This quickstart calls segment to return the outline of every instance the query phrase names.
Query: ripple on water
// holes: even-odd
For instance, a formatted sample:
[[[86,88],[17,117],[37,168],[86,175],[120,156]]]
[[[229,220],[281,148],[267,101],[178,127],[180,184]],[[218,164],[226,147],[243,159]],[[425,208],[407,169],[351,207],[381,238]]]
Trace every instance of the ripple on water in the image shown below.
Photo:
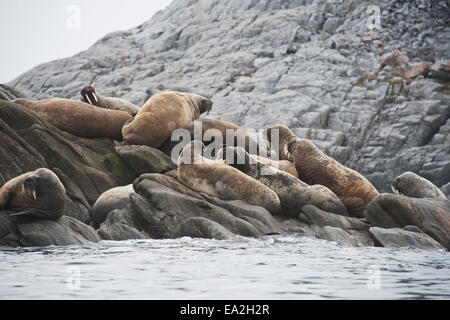
[[[185,237],[177,239],[153,240],[102,241],[98,244],[83,246],[33,248],[8,248],[0,252],[0,298],[17,299],[267,299],[435,299],[450,298],[450,264],[448,252],[407,249],[391,249],[370,247],[354,248],[341,246],[336,243],[308,237],[291,236],[268,236],[261,239],[238,237],[228,240],[196,239]]]

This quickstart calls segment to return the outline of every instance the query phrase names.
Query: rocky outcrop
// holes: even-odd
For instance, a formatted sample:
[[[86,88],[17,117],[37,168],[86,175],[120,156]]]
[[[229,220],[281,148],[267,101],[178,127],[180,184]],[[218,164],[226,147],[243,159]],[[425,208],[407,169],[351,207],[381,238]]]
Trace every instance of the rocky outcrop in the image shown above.
[[[57,97],[79,99],[79,92],[85,85],[93,85],[105,95],[119,97],[140,106],[152,95],[167,90],[195,92],[210,98],[214,104],[210,117],[235,123],[250,132],[277,124],[286,125],[300,137],[310,139],[325,153],[366,176],[379,191],[388,191],[393,179],[407,170],[419,174],[450,195],[450,101],[448,81],[449,42],[446,22],[449,18],[445,1],[428,2],[424,0],[379,2],[381,29],[370,25],[371,13],[367,9],[374,1],[277,0],[245,1],[176,0],[165,10],[159,12],[144,24],[127,31],[110,33],[87,50],[72,57],[40,65],[0,89],[0,185],[22,173],[45,167],[56,173],[67,190],[64,217],[57,222],[13,220],[5,210],[0,213],[0,245],[45,245],[83,244],[101,239],[114,240],[179,237],[186,236],[225,239],[238,235],[256,237],[264,235],[295,232],[352,246],[369,245],[427,247],[438,248],[437,242],[449,249],[448,200],[415,199],[383,194],[373,201],[366,212],[366,220],[339,216],[308,206],[299,209],[299,216],[289,218],[271,215],[267,210],[238,201],[227,201],[195,192],[177,181],[174,162],[160,150],[144,146],[125,146],[109,139],[85,139],[61,131],[9,100],[20,97],[43,98]],[[94,204],[105,191],[132,183],[133,187],[126,194],[95,208]],[[99,227],[95,231],[87,225]]]
[[[209,97],[215,105],[209,117],[229,121],[248,129],[257,129],[276,124],[288,125],[299,136],[311,139],[327,154],[363,174],[380,192],[387,192],[393,178],[406,171],[412,171],[428,179],[440,188],[450,182],[450,156],[445,147],[450,141],[449,85],[436,75],[445,72],[450,50],[446,22],[450,19],[446,1],[407,0],[378,2],[380,26],[372,24],[378,17],[373,10],[368,10],[374,1],[278,0],[249,1],[229,0],[212,1],[206,0],[187,1],[175,0],[168,8],[155,14],[150,20],[130,30],[111,33],[98,41],[90,48],[72,57],[40,65],[8,84],[34,98],[59,97],[79,99],[79,91],[86,85],[93,85],[105,95],[119,97],[140,106],[153,94],[166,90],[196,92]],[[382,66],[383,56],[401,56],[400,63]],[[422,63],[434,65],[429,74],[416,69]]]
[[[412,198],[390,194],[381,194],[370,203],[365,213],[366,218],[371,225],[375,227],[388,228],[402,228],[411,225],[417,227],[432,238],[450,250],[450,201],[441,199],[431,198]]]
[[[386,229],[377,227],[370,228],[370,233],[375,239],[377,243],[384,247],[396,248],[401,247],[410,247],[424,249],[436,249],[440,250],[445,249],[445,247],[432,238],[426,234],[422,232],[415,232],[397,228]]]
[[[100,241],[100,238],[94,229],[71,217],[64,216],[57,221],[49,220],[34,220],[18,219],[10,217],[10,212],[1,209],[0,214],[0,220],[1,224],[0,231],[0,246],[45,246],[54,245],[58,246],[67,245],[79,245],[93,243]]]

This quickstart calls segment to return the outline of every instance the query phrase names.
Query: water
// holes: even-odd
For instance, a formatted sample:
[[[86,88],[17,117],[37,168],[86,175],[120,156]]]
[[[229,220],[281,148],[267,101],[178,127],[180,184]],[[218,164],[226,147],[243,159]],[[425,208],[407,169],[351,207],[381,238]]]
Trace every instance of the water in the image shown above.
[[[42,248],[3,248],[0,252],[0,299],[272,299],[450,299],[450,254],[444,251],[428,251],[412,249],[392,249],[369,247],[354,248],[341,246],[333,242],[300,236],[270,236],[260,239],[238,238],[231,240],[194,239],[187,237],[171,240],[155,240],[105,241],[88,246],[48,247]]]

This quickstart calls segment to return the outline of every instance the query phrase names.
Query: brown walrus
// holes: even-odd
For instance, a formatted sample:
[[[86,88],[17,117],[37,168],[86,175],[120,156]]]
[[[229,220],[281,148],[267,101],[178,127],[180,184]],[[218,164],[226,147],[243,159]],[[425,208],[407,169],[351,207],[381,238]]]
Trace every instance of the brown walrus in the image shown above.
[[[137,106],[129,102],[119,98],[113,97],[104,97],[96,93],[96,89],[92,86],[86,86],[80,91],[81,97],[81,101],[98,107],[107,109],[124,111],[129,113],[134,116],[139,112],[140,108]]]
[[[159,93],[150,98],[144,105],[132,121],[124,125],[122,130],[123,140],[129,144],[146,145],[151,147],[158,148],[168,139],[174,130],[185,127],[195,120],[199,118],[201,113],[208,112],[212,107],[212,103],[209,99],[193,93],[186,93],[171,91]]]
[[[222,160],[212,160],[205,158],[201,155],[206,147],[199,141],[193,141],[184,147],[179,157],[178,164],[178,179],[184,184],[194,190],[208,194],[219,198],[223,200],[242,200],[252,205],[263,207],[273,214],[277,214],[281,211],[280,200],[275,192],[260,182],[236,169],[228,165]]]
[[[83,102],[74,100],[57,98],[47,99],[36,101],[21,98],[13,100],[13,102],[21,105],[30,111],[34,113],[39,117],[60,129],[81,137],[94,138],[107,137],[113,139],[120,140],[122,127],[126,121],[134,118],[128,113],[123,111],[111,110],[95,107]]]
[[[203,119],[194,121],[184,128],[187,130],[190,137],[190,141],[172,141],[171,137],[168,138],[160,148],[160,150],[169,155],[172,156],[172,152],[176,146],[180,145],[178,151],[181,152],[182,148],[194,139],[201,139],[205,146],[207,146],[212,143],[217,144],[221,149],[223,145],[234,146],[243,146],[247,152],[254,153],[258,153],[258,146],[256,141],[251,136],[246,133],[244,129],[232,123],[223,120],[207,119]],[[176,158],[180,155],[175,152]],[[215,139],[221,139],[221,141],[215,141]],[[198,129],[198,133],[194,131]]]
[[[372,199],[379,195],[378,191],[375,188],[368,180],[356,171],[344,166],[318,149],[310,140],[298,138],[286,126],[276,126],[267,129],[269,137],[272,130],[279,130],[279,138],[280,158],[292,161],[295,165],[300,179],[310,185],[319,184],[325,186],[335,193],[341,200],[348,210],[349,214],[360,218],[364,217],[363,213]]]
[[[0,209],[7,209],[17,212],[12,215],[25,215],[35,218],[57,220],[63,215],[65,204],[65,188],[56,175],[50,170],[45,168],[41,168],[34,171],[23,174],[6,182],[0,189]]]
[[[277,193],[281,203],[282,215],[297,217],[304,205],[313,205],[318,208],[325,211],[347,216],[347,212],[346,208],[339,198],[330,190],[326,187],[321,185],[308,185],[292,175],[277,169],[260,161],[257,156],[248,154],[243,148],[237,147],[228,147],[219,151],[217,157],[222,158],[225,153],[227,159],[226,163],[259,181]],[[231,159],[227,156],[231,155]]]

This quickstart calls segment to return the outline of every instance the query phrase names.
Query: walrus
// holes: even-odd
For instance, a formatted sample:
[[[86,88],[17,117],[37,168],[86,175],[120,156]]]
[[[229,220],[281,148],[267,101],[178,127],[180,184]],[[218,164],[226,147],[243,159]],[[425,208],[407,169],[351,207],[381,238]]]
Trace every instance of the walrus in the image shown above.
[[[310,140],[298,138],[290,129],[284,126],[276,126],[267,129],[269,137],[272,130],[278,130],[279,134],[279,154],[281,159],[289,160],[293,162],[299,174],[299,179],[310,185],[319,184],[328,188],[338,196],[346,207],[350,215],[362,218],[364,211],[372,199],[379,195],[378,191],[375,188],[366,178],[354,170],[344,166],[334,159],[326,155],[315,146]]]
[[[280,200],[282,210],[281,214],[292,217],[297,217],[304,205],[313,205],[321,210],[346,216],[348,215],[346,208],[339,198],[330,190],[326,187],[321,185],[314,185],[310,186],[290,174],[277,169],[259,160],[256,156],[248,154],[243,148],[237,147],[226,147],[218,152],[217,158],[223,158],[224,155],[232,155],[230,160],[228,157],[226,163],[235,168],[248,175],[267,186],[277,194]]]
[[[124,125],[122,131],[123,139],[127,144],[147,145],[151,147],[158,148],[162,145],[175,129],[186,127],[193,121],[199,118],[201,114],[205,112],[209,113],[212,107],[212,102],[208,99],[197,94],[170,91],[159,93],[150,98],[144,105],[132,121]]]
[[[195,191],[206,193],[224,200],[242,200],[249,204],[263,207],[273,214],[280,213],[281,209],[279,198],[275,192],[260,182],[236,169],[228,165],[222,160],[211,160],[203,157],[201,153],[205,150],[205,146],[199,141],[195,140],[186,145],[180,154],[178,161],[178,180]]]
[[[251,155],[263,163],[276,168],[281,171],[288,173],[292,175],[298,179],[299,177],[297,170],[294,164],[291,162],[287,160],[277,160],[266,158],[262,156],[258,155]]]
[[[97,138],[106,137],[117,140],[121,140],[121,129],[125,122],[133,118],[129,113],[122,111],[99,108],[80,101],[58,98],[45,99],[37,101],[21,98],[13,100],[13,102],[21,105],[44,120],[52,124],[61,130],[66,131],[80,137],[91,138]]]
[[[0,209],[8,209],[15,212],[12,216],[29,216],[35,218],[42,219],[57,220],[64,214],[65,200],[65,196],[66,192],[64,186],[55,173],[48,169],[44,168],[40,168],[32,172],[25,173],[6,182],[0,189]]]
[[[258,153],[259,147],[257,143],[244,129],[233,123],[221,120],[209,119],[203,119],[192,122],[184,128],[189,132],[190,137],[190,141],[172,141],[171,136],[161,145],[160,150],[170,156],[172,155],[172,150],[180,143],[184,143],[183,147],[191,141],[197,138],[201,140],[204,144],[206,146],[214,142],[217,137],[216,133],[220,133],[222,140],[216,144],[231,146],[243,146],[248,153]],[[198,133],[195,132],[195,125],[198,125]],[[201,136],[196,137],[197,134]],[[226,135],[228,130],[228,136]]]
[[[96,93],[96,89],[92,86],[86,86],[80,91],[81,97],[81,101],[101,108],[107,109],[124,111],[130,113],[133,117],[139,112],[140,108],[133,104],[120,98],[112,97],[104,97]]]
[[[447,198],[441,190],[428,180],[412,172],[408,171],[395,178],[391,185],[391,189],[395,194],[402,195],[415,198],[437,198],[447,200]]]

